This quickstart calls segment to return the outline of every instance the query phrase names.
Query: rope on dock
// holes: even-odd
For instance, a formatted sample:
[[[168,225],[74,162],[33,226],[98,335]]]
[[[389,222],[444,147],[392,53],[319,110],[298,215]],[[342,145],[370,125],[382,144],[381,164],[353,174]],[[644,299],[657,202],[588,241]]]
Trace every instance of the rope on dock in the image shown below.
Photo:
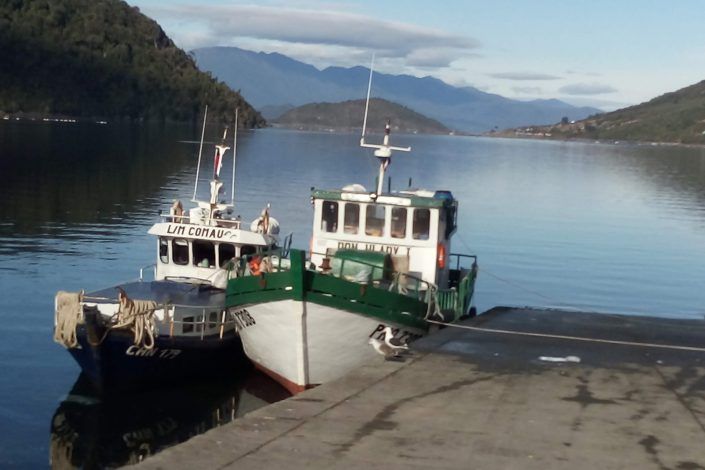
[[[626,341],[584,337],[543,333],[539,333],[491,328],[478,327],[467,325],[453,324],[445,323],[427,319],[426,321],[434,324],[480,332],[535,337],[588,342],[609,344],[664,349],[686,351],[705,352],[705,348],[701,347],[684,346],[663,344]]]

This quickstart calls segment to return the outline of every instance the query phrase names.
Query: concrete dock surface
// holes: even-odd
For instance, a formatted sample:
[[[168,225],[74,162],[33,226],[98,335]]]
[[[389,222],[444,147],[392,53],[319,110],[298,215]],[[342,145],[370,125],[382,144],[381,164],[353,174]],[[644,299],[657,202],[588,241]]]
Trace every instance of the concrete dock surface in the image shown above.
[[[683,320],[513,308],[495,308],[480,316],[418,340],[403,361],[385,361],[383,357],[339,379],[267,407],[150,457],[138,466],[145,469],[263,469],[274,468],[455,469],[459,468],[516,469],[705,469],[705,320]]]

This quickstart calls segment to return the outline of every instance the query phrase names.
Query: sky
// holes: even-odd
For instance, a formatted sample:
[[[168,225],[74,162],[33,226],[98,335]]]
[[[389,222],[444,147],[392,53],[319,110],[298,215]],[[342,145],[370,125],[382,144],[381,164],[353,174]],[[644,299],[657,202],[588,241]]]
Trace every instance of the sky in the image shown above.
[[[475,87],[483,91],[521,100],[557,98],[575,105],[586,105],[611,110],[646,101],[662,94],[705,80],[705,0],[496,0],[488,1],[466,0],[425,1],[415,0],[346,0],[341,2],[309,0],[261,0],[256,3],[234,0],[126,0],[158,22],[178,46],[186,50],[211,46],[234,46],[254,51],[277,52],[318,67],[368,65],[375,52],[375,70],[386,73],[436,77],[452,85]]]

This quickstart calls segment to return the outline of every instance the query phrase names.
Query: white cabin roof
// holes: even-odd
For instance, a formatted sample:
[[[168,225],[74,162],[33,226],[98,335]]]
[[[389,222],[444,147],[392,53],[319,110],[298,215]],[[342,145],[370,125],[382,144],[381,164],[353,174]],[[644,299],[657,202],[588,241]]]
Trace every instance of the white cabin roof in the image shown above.
[[[152,235],[176,238],[208,240],[215,242],[222,242],[246,245],[270,246],[275,240],[271,236],[246,230],[242,230],[238,228],[213,226],[196,224],[162,222],[154,224],[147,232]]]

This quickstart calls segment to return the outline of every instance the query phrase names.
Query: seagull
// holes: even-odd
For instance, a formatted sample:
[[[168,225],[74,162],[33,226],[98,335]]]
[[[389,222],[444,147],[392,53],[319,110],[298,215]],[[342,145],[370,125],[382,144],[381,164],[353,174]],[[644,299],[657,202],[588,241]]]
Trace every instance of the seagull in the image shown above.
[[[368,342],[371,346],[372,345],[376,352],[385,357],[385,360],[393,360],[399,358],[399,351],[396,349],[387,345],[386,343],[376,338],[370,338]]]
[[[383,339],[371,338],[368,341],[378,353],[384,356],[388,360],[398,359],[401,353],[408,350],[408,346],[394,337],[391,327],[386,327],[383,331]]]
[[[399,340],[395,338],[393,333],[391,327],[388,326],[384,328],[384,341],[387,346],[398,352],[400,350],[408,350],[408,346],[406,343]]]

